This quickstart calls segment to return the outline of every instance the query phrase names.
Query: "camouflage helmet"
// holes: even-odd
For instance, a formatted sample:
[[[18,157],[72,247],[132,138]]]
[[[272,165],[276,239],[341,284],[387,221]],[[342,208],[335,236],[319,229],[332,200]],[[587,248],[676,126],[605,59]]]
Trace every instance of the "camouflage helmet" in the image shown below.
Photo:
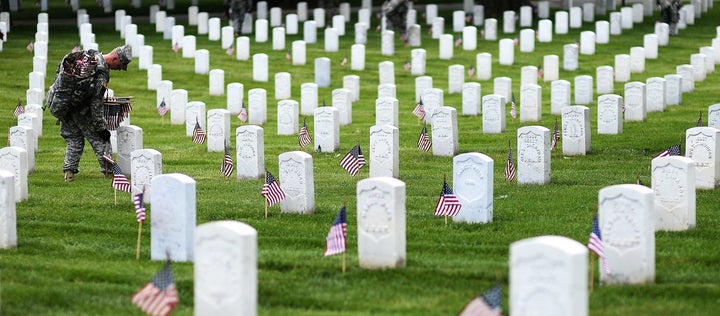
[[[131,46],[127,45],[123,45],[125,46],[120,46],[116,48],[117,53],[120,61],[121,62],[120,69],[125,70],[127,70],[127,64],[129,64],[132,60]]]

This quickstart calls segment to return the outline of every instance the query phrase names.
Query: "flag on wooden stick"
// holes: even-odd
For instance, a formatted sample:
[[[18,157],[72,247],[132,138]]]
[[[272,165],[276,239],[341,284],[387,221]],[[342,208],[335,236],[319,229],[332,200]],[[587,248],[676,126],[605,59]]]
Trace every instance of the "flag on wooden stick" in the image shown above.
[[[346,208],[347,207],[343,206],[337,215],[326,238],[326,247],[324,252],[324,256],[328,256],[337,254],[345,252],[346,248],[346,229],[347,223]]]
[[[304,119],[303,124],[300,130],[298,137],[299,145],[304,148],[310,144],[311,142],[311,138],[309,134],[306,122],[306,119]]]
[[[229,149],[226,145],[225,150],[224,157],[221,165],[220,172],[220,173],[226,177],[230,177],[232,174],[234,170],[234,166],[231,155],[230,154]]]
[[[593,224],[589,240],[588,247],[592,252],[596,253],[601,260],[602,265],[603,269],[606,273],[610,273],[610,269],[608,264],[606,258],[604,251],[604,246],[601,234],[598,223],[597,214],[593,220]]]
[[[13,114],[16,118],[17,117],[22,114],[26,112],[25,111],[22,105],[21,101],[18,101],[18,102],[14,110]]]
[[[193,142],[197,144],[202,144],[204,143],[206,138],[206,134],[204,130],[201,127],[198,121],[196,119],[196,124],[193,130],[192,139]]]
[[[170,315],[179,301],[175,287],[173,274],[169,261],[147,284],[132,296],[132,302],[147,314],[155,316],[163,316]]]
[[[469,302],[466,305],[459,314],[459,316],[501,316],[501,288],[499,285],[495,285],[483,294],[474,298]]]
[[[434,215],[441,216],[456,216],[461,208],[461,204],[445,180],[441,192],[440,197],[437,203]]]
[[[366,163],[359,144],[357,144],[346,154],[340,162],[340,166],[347,171],[353,176],[355,176],[359,170],[359,169],[363,167]]]
[[[431,148],[432,142],[428,134],[426,123],[420,133],[417,145],[420,150],[422,150],[426,152]]]
[[[265,197],[267,207],[270,207],[284,199],[286,196],[284,192],[281,188],[279,184],[275,179],[273,175],[268,171],[266,171],[266,180],[261,191],[261,195]]]

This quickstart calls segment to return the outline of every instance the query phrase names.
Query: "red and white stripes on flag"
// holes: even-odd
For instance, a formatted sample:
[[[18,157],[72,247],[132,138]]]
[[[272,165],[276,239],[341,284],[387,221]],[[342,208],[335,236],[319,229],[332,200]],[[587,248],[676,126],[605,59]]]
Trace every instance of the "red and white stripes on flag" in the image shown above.
[[[441,216],[456,216],[461,208],[461,204],[450,188],[446,181],[444,181],[443,187],[438,201],[436,206],[434,215]]]
[[[364,156],[360,148],[359,144],[357,144],[346,154],[340,162],[340,166],[347,171],[353,176],[355,176],[361,167],[362,168],[366,163]]]
[[[225,148],[225,152],[221,166],[220,171],[220,173],[224,175],[226,177],[230,177],[232,174],[234,170],[234,165],[228,148]]]
[[[415,108],[413,109],[412,113],[421,120],[425,118],[426,114],[422,100],[421,98],[417,103]]]
[[[244,101],[241,105],[240,113],[237,116],[239,120],[243,123],[247,122],[248,118],[248,114],[244,104]]]
[[[514,92],[511,97],[511,102],[510,115],[514,120],[517,116],[517,113],[516,102],[514,94]]]
[[[140,193],[133,196],[133,202],[135,209],[137,221],[140,223],[144,222],[146,218],[146,209],[143,202],[144,194]]]
[[[299,145],[304,148],[304,147],[308,146],[311,142],[311,137],[310,137],[306,123],[306,121],[304,120],[298,136]]]
[[[261,191],[261,195],[265,197],[267,207],[270,207],[284,199],[286,196],[284,192],[281,188],[279,184],[275,179],[272,174],[268,171],[266,171],[266,180]]]
[[[426,125],[424,125],[419,136],[418,142],[417,145],[420,150],[422,150],[426,152],[431,148],[432,142],[428,134],[427,130]]]
[[[604,271],[609,274],[610,273],[610,269],[608,264],[606,258],[604,251],[604,246],[601,235],[598,222],[597,215],[593,218],[593,226],[590,235],[588,246],[589,249],[598,255],[602,264]]]
[[[512,181],[515,177],[516,173],[516,169],[514,164],[512,150],[510,147],[505,168],[504,173],[505,176],[508,181]]]
[[[15,108],[13,114],[16,118],[17,117],[22,114],[26,112],[25,111],[23,107],[21,102],[19,100],[18,103]]]
[[[113,176],[112,184],[111,184],[114,189],[130,193],[131,191],[131,185],[127,178],[123,173],[119,166],[117,164],[113,164],[111,167],[114,175]]]
[[[343,206],[336,217],[335,221],[334,221],[326,238],[326,247],[324,252],[324,256],[328,256],[337,254],[345,252],[346,248],[346,228],[347,224],[346,213],[346,208],[347,207]]]
[[[201,127],[198,121],[196,121],[196,124],[193,130],[192,139],[193,142],[198,144],[202,144],[204,143],[206,138],[206,134],[202,128]]]
[[[155,316],[163,316],[170,315],[179,301],[174,283],[174,279],[171,268],[170,263],[166,263],[166,265],[154,276],[152,280],[132,296],[132,302],[147,314]]]
[[[167,106],[165,101],[164,98],[163,98],[157,109],[159,115],[162,117],[166,115],[169,109]]]
[[[559,131],[557,119],[556,118],[552,137],[552,142],[551,149],[555,149],[556,148],[558,143],[560,140],[560,133]]]
[[[502,315],[501,310],[501,289],[498,284],[487,291],[482,295],[476,297],[471,300],[458,315],[461,316],[498,316]]]

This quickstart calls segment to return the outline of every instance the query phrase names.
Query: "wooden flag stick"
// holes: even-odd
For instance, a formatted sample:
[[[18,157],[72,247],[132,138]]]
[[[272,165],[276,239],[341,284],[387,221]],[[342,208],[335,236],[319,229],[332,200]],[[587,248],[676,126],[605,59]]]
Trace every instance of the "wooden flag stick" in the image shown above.
[[[117,203],[117,190],[113,189],[114,191],[114,204],[116,207]]]
[[[136,260],[139,260],[140,255],[141,241],[142,225],[142,221],[139,221],[138,224],[138,234],[137,239],[136,256]]]
[[[590,272],[589,289],[591,293],[593,292],[594,284],[594,270],[595,263],[594,265],[595,257],[590,251],[590,262],[589,266]]]
[[[346,254],[347,253],[343,252],[342,257],[342,273],[345,274],[346,270]]]
[[[267,201],[265,201],[265,218],[269,217],[268,216],[268,210]]]
[[[163,114],[161,121],[161,126],[164,127],[164,117],[165,117]]]
[[[448,216],[444,216],[445,218],[445,225],[449,224],[448,223]]]

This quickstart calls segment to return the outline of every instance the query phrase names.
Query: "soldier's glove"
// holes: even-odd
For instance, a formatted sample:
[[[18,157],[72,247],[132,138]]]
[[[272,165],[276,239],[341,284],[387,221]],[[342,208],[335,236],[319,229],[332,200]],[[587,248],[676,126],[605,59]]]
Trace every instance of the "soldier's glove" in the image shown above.
[[[111,134],[109,130],[102,130],[99,132],[99,136],[105,141],[110,141]]]

